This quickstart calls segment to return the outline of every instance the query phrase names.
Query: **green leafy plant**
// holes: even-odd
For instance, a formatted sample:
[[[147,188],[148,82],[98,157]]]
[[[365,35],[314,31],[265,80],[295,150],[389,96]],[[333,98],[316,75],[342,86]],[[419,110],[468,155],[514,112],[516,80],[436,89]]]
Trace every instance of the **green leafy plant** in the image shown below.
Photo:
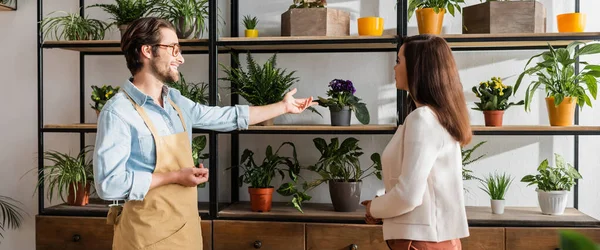
[[[562,156],[555,154],[555,159],[556,167],[549,166],[548,160],[546,159],[541,163],[537,169],[539,173],[536,175],[527,175],[522,178],[520,182],[530,183],[526,186],[537,185],[537,189],[543,191],[570,191],[571,187],[575,184],[575,179],[581,179],[582,177],[578,171],[569,163],[566,164]]]
[[[0,4],[7,5],[7,6],[11,6],[13,1],[14,0],[0,0]]]
[[[370,116],[367,108],[365,103],[361,102],[361,99],[354,95],[356,90],[353,84],[350,80],[334,79],[329,84],[330,89],[326,93],[330,97],[326,99],[319,96],[317,101],[320,106],[327,107],[332,111],[341,111],[343,107],[348,107],[354,112],[357,119],[363,124],[368,124],[370,121]]]
[[[582,109],[585,104],[592,107],[591,100],[584,87],[585,86],[593,99],[596,99],[597,93],[597,78],[600,77],[600,65],[593,65],[581,60],[580,64],[587,65],[579,72],[575,72],[575,68],[576,58],[582,55],[600,54],[600,44],[587,44],[578,41],[570,43],[566,48],[561,48],[555,49],[548,43],[549,50],[531,57],[528,61],[523,72],[519,76],[515,85],[515,93],[520,86],[524,75],[534,75],[538,78],[531,82],[527,88],[525,98],[525,110],[530,112],[530,104],[534,94],[543,84],[547,97],[554,97],[554,101],[555,105],[559,105],[563,101],[565,97],[576,97],[578,106]],[[542,57],[542,61],[537,63],[534,67],[527,68],[533,59],[538,57]],[[576,47],[580,45],[585,45],[578,50],[576,52]]]
[[[116,25],[124,25],[129,24],[138,19],[143,17],[149,13],[158,0],[115,0],[116,4],[95,4],[88,7],[97,7],[101,8],[105,11],[113,16],[111,19],[113,19]]]
[[[289,9],[298,8],[324,8],[328,5],[327,4],[326,0],[307,1],[305,0],[293,0],[293,4],[291,5],[290,5]]]
[[[248,15],[246,16],[244,16],[243,23],[246,29],[251,30],[255,29],[259,21],[258,21],[257,17],[251,17]]]
[[[44,152],[44,159],[50,161],[53,165],[48,165],[38,172],[38,181],[36,187],[39,187],[43,183],[47,184],[49,187],[47,195],[49,200],[52,201],[55,191],[64,203],[65,201],[64,195],[71,187],[76,194],[79,184],[84,187],[88,184],[93,184],[93,170],[92,159],[87,159],[86,154],[91,151],[91,145],[86,146],[74,157],[68,154],[58,152],[53,150]]]
[[[20,206],[24,205],[16,200],[9,197],[0,195],[0,237],[4,238],[2,232],[12,229],[18,229],[22,225],[23,219],[23,214],[27,214]]]
[[[199,83],[188,83],[185,79],[182,73],[180,72],[180,76],[178,82],[168,82],[166,83],[168,86],[178,90],[181,92],[181,95],[193,101],[201,104],[208,105],[209,101],[208,90],[209,85],[203,82]]]
[[[44,34],[44,41],[49,35],[53,35],[54,39],[59,40],[100,40],[104,39],[106,31],[111,25],[99,20],[90,18],[86,15],[85,17],[80,16],[79,13],[70,13],[63,11],[56,11],[51,13],[41,21],[41,29]],[[48,17],[56,12],[61,13],[65,14],[62,16]]]
[[[202,162],[210,157],[208,153],[202,153],[202,152],[205,148],[207,143],[207,139],[205,135],[201,135],[201,136],[194,137],[192,140],[192,155],[195,167],[198,167],[200,163],[204,163]],[[198,185],[198,187],[203,188],[206,186],[206,182]]]
[[[179,39],[189,38],[193,35],[194,38],[198,38],[202,37],[205,31],[208,32],[208,28],[209,0],[159,0],[150,11],[151,14],[154,14],[161,18],[168,20],[175,26],[177,35]],[[217,19],[222,20],[222,16],[219,14]]]
[[[119,91],[120,87],[113,87],[110,85],[105,85],[101,87],[95,86],[97,85],[93,85],[91,86],[92,90],[91,98],[94,103],[94,105],[90,104],[93,109],[99,111],[101,111],[103,107],[110,98],[111,98]]]
[[[480,97],[480,102],[476,102],[475,105],[477,106],[474,110],[484,111],[501,110],[505,110],[514,105],[523,105],[524,101],[522,100],[517,103],[509,102],[507,101],[511,95],[513,90],[512,86],[507,86],[503,84],[502,80],[498,77],[492,77],[491,80],[479,83],[479,86],[475,86],[471,89],[479,99]]]
[[[472,160],[472,155],[477,148],[478,148],[485,143],[486,143],[486,141],[482,141],[473,146],[472,148],[468,149],[461,149],[462,161],[463,169],[462,167],[462,172],[463,180],[477,180],[481,181],[481,179],[473,175],[471,170],[467,168],[467,165],[469,165],[485,156],[485,154],[479,156],[473,159]]]
[[[600,245],[595,243],[588,237],[578,232],[571,230],[559,230],[559,245],[561,250],[600,250]]]
[[[502,175],[495,173],[483,178],[485,179],[481,181],[482,187],[479,188],[488,194],[492,200],[504,200],[504,197],[510,186],[513,180],[511,176],[504,173]]]
[[[439,13],[441,9],[447,9],[450,14],[454,17],[455,11],[462,13],[462,9],[459,4],[466,2],[463,0],[408,0],[408,20],[410,20],[416,9],[427,8],[433,8],[434,12]]]

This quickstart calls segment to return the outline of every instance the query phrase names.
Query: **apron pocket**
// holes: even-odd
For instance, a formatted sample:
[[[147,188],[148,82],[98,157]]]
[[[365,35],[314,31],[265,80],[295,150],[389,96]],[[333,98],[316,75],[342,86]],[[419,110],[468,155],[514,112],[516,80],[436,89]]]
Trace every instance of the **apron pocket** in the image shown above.
[[[185,234],[186,227],[187,223],[187,220],[181,227],[172,234],[168,236],[165,238],[161,239],[156,242],[149,245],[141,249],[149,250],[154,249],[172,249],[172,247],[177,245],[181,243],[181,241],[186,239]]]

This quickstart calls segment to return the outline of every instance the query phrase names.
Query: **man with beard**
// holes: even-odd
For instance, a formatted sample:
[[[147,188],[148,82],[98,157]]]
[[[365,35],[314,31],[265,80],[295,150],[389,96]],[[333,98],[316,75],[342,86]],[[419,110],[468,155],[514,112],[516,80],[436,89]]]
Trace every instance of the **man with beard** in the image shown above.
[[[233,107],[212,107],[199,104],[184,97],[175,89],[169,88],[163,83],[179,80],[178,66],[184,63],[175,29],[168,21],[148,16],[133,22],[122,37],[121,48],[126,58],[127,66],[133,77],[127,80],[119,92],[108,101],[99,115],[96,141],[93,159],[95,186],[100,198],[107,200],[127,200],[123,206],[110,206],[107,222],[114,225],[113,249],[202,249],[202,238],[197,206],[197,185],[208,181],[208,169],[201,165],[196,168],[193,164],[191,145],[192,127],[222,131],[245,129],[250,125],[287,113],[300,113],[316,103],[312,98],[294,99],[295,89],[286,94],[282,102],[261,106],[237,105]]]

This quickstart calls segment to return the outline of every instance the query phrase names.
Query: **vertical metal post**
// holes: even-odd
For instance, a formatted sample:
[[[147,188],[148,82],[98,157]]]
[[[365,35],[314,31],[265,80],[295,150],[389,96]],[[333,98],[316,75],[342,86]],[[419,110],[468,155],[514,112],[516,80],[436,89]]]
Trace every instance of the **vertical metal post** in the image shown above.
[[[397,37],[403,37],[407,35],[407,0],[397,0],[398,3],[397,8]],[[407,103],[407,92],[403,90],[397,90],[397,117],[398,115],[397,125],[404,123],[405,118],[407,115],[405,104]],[[402,42],[398,42],[397,49],[399,50]]]
[[[42,0],[37,0],[37,22],[36,31],[38,35],[37,40],[37,57],[38,77],[37,96],[38,106],[37,104],[38,112],[38,172],[39,174],[43,169],[44,162],[43,157],[44,145],[43,122],[43,51],[42,46],[43,38],[43,34],[41,30],[41,22],[43,18],[43,11]],[[38,190],[38,213],[43,215],[44,211],[44,184],[43,179],[40,183]],[[38,174],[36,177],[37,179],[41,176]]]
[[[80,123],[85,123],[85,106],[84,102],[85,90],[85,52],[79,52],[79,67],[80,85],[79,83],[80,91],[79,101],[80,111],[79,113],[80,117]],[[80,16],[84,17],[85,13],[84,0],[79,0]],[[80,131],[80,150],[82,150],[85,145],[85,133]]]
[[[217,60],[218,53],[216,44],[217,38],[217,4],[218,4],[216,0],[209,0],[209,37],[208,41],[209,47],[208,46],[209,54],[209,105],[216,106],[217,102]],[[216,218],[219,210],[218,203],[218,159],[217,155],[218,147],[218,136],[217,132],[211,131],[209,134],[209,145],[210,163],[209,170],[211,174],[209,176],[209,195],[210,203],[209,212],[211,217]]]
[[[238,184],[239,178],[239,134],[234,132],[231,136],[231,166],[234,168],[231,168],[231,202],[234,203],[239,201],[239,188]],[[231,0],[231,5],[230,9],[231,13],[231,32],[230,37],[239,37],[239,0]],[[236,60],[239,60],[239,54],[234,51],[230,57],[230,64],[233,69],[239,67]],[[239,96],[236,94],[231,94],[231,105],[235,105],[239,103]]]
[[[574,138],[574,167],[578,172],[579,170],[579,135],[575,135]],[[579,182],[576,178],[575,182],[574,193],[574,208],[578,210],[579,204]],[[574,119],[574,125],[579,125],[579,108],[576,104],[576,107]],[[575,0],[575,12],[580,12],[580,0]],[[575,63],[575,72],[579,72],[579,57],[575,58],[576,62]],[[578,50],[579,46],[577,46],[576,51]]]

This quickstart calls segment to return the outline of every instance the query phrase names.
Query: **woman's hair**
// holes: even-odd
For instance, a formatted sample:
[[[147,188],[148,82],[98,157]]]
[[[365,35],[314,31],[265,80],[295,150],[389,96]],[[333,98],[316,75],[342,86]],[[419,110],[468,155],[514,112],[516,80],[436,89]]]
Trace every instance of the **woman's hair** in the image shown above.
[[[449,46],[443,38],[431,35],[418,35],[404,38],[401,41],[404,47],[404,54],[406,61],[409,98],[418,103],[429,106],[436,114],[443,127],[463,146],[471,142],[472,134],[468,112],[461,82],[452,52]],[[414,102],[410,107],[409,111],[414,110]]]

